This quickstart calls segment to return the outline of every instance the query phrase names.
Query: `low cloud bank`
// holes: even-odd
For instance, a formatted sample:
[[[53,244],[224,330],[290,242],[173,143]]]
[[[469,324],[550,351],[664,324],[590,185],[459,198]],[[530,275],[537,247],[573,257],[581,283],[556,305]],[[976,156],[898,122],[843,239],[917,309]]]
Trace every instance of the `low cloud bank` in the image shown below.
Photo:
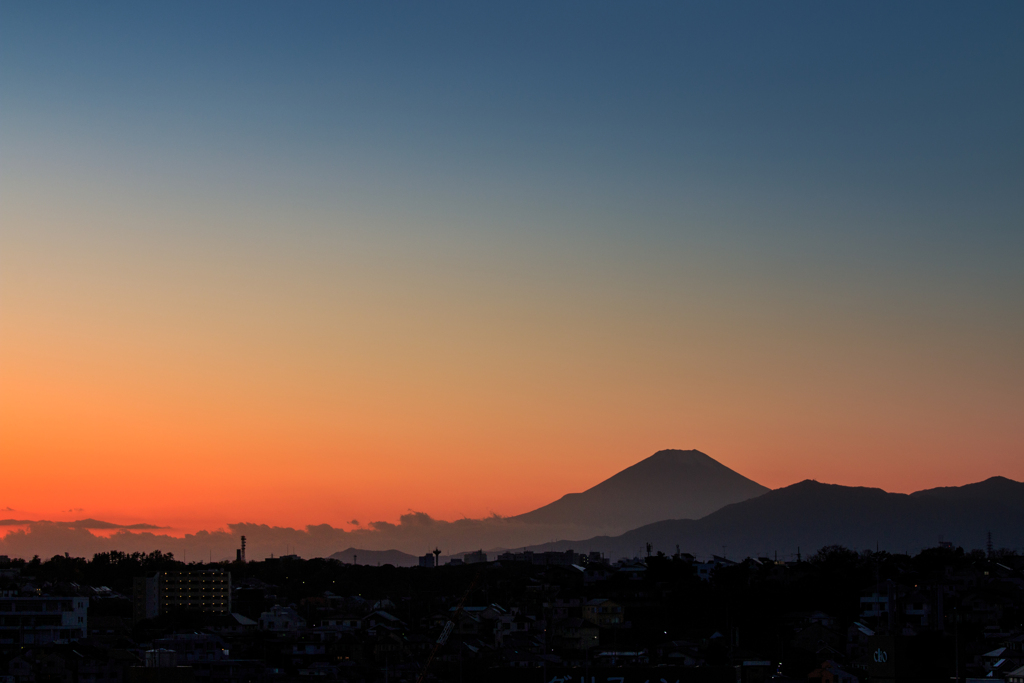
[[[307,526],[303,529],[248,523],[229,524],[226,529],[188,534],[182,538],[155,532],[163,527],[145,524],[120,525],[94,520],[63,522],[19,520],[0,520],[0,525],[24,527],[9,532],[0,539],[0,554],[28,559],[36,555],[44,558],[65,554],[82,557],[112,550],[128,552],[172,552],[176,558],[188,561],[221,561],[234,559],[242,535],[247,537],[247,559],[263,559],[274,555],[295,554],[304,558],[325,557],[349,547],[371,550],[398,550],[415,555],[423,555],[438,547],[446,556],[478,549],[516,548],[553,541],[594,537],[604,530],[584,526],[531,524],[495,516],[482,519],[437,520],[422,512],[411,512],[401,516],[398,523],[372,522],[365,527],[348,531],[325,524]],[[95,536],[90,530],[117,530],[108,536]]]

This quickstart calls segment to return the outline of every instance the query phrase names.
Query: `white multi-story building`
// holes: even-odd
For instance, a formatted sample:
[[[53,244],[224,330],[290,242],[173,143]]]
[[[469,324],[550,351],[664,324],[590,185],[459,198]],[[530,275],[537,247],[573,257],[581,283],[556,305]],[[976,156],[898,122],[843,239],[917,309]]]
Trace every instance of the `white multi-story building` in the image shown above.
[[[0,645],[36,645],[52,643],[61,644],[87,637],[88,632],[87,614],[89,598],[31,595],[20,595],[15,591],[2,591],[0,595]]]
[[[261,631],[282,632],[296,632],[305,629],[306,623],[304,619],[292,608],[275,605],[268,611],[262,613],[258,621],[258,626]]]

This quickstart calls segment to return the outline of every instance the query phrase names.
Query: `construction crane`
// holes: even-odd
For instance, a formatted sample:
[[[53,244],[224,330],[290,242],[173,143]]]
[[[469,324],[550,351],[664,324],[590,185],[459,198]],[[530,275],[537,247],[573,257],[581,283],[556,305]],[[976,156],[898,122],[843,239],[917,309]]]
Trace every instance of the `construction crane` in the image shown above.
[[[482,572],[482,567],[476,574],[461,599],[454,613],[446,623],[429,656],[417,680],[417,683],[424,683],[430,666],[440,649],[444,646],[454,629],[457,621],[463,610],[466,602],[478,582]]]

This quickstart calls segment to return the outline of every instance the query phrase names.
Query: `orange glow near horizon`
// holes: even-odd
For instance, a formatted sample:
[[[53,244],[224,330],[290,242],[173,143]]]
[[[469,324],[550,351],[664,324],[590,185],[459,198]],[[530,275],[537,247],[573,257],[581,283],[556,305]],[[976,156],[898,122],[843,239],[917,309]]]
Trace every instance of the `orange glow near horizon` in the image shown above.
[[[129,266],[116,255],[87,254],[63,274],[65,289],[44,290],[32,270],[33,250],[25,248],[6,278],[0,426],[4,463],[0,502],[14,518],[78,519],[88,517],[119,523],[149,522],[183,533],[243,521],[295,527],[321,523],[350,528],[350,522],[393,521],[411,509],[444,519],[518,514],[595,484],[662,448],[696,448],[773,489],[807,478],[907,492],[934,486],[963,484],[997,474],[1022,479],[1020,426],[1007,430],[1019,388],[983,357],[959,368],[948,361],[964,338],[934,320],[904,339],[881,337],[838,314],[810,319],[797,308],[761,312],[764,296],[742,286],[680,301],[617,293],[599,278],[605,262],[568,263],[590,290],[537,298],[507,274],[484,279],[481,291],[464,290],[442,267],[404,262],[412,274],[353,303],[342,294],[368,273],[352,271],[333,283],[328,272],[297,273],[280,273],[261,283],[254,271],[238,273],[240,284],[204,264],[179,262],[193,277],[180,291],[161,290],[161,278],[135,273],[136,289],[122,290],[88,272],[116,272]],[[647,286],[669,283],[679,292],[694,284],[673,274],[671,265],[650,254]],[[948,340],[920,353],[920,337],[939,332]]]

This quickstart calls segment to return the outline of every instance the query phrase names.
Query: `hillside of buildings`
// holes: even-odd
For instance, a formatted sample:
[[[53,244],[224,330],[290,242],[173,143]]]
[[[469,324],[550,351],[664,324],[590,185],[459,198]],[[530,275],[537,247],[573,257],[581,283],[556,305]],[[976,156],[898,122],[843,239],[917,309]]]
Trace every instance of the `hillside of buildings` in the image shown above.
[[[575,553],[512,557],[496,562],[405,568],[346,564],[338,560],[285,557],[272,560],[185,564],[166,554],[101,553],[90,560],[64,556],[26,561],[0,558],[0,677],[13,683],[110,681],[124,683],[280,683],[310,679],[357,683],[417,681],[430,661],[426,681],[676,681],[683,683],[822,681],[853,683],[894,680],[935,681],[958,677],[1010,681],[1024,669],[1024,557],[1012,551],[971,551],[943,545],[910,555],[829,546],[803,554],[800,560],[697,558],[687,553],[659,553],[617,561]]]

